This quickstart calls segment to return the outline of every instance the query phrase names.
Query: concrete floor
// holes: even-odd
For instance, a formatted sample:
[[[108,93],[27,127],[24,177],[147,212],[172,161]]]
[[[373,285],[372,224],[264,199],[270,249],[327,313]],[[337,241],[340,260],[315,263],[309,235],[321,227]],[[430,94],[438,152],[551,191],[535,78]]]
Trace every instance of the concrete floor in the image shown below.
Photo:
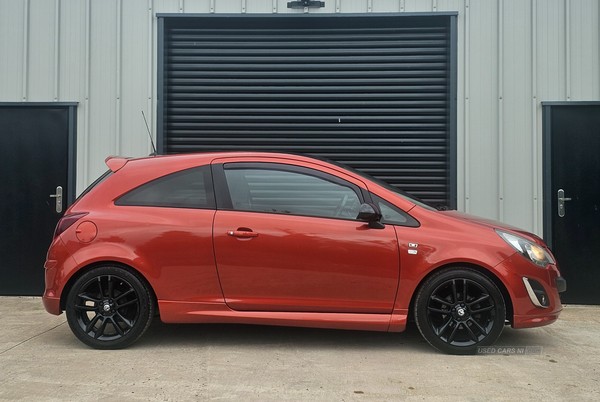
[[[146,334],[128,349],[117,351],[98,351],[86,347],[71,334],[64,315],[53,316],[45,312],[39,298],[0,297],[0,401],[205,401],[531,401],[600,401],[600,306],[566,306],[558,322],[546,327],[524,330],[505,329],[496,346],[542,346],[541,355],[506,355],[450,356],[437,352],[424,342],[415,326],[400,334],[368,332],[231,325],[166,325],[156,319]]]

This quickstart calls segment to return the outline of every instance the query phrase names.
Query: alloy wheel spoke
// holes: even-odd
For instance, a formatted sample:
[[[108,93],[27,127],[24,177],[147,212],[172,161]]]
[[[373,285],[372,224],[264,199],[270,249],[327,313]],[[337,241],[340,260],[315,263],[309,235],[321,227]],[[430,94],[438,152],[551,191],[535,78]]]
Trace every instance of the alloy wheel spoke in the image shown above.
[[[457,323],[456,324],[453,329],[449,337],[448,338],[448,343],[452,343],[455,337],[457,332],[460,325],[461,324]]]
[[[117,311],[116,314],[125,324],[128,328],[132,328],[133,327],[133,323],[132,321],[125,318],[122,314]]]
[[[99,303],[101,299],[97,299],[90,296],[86,293],[80,293],[79,295],[78,293],[78,298],[82,299],[86,301],[90,301],[95,303]]]
[[[475,342],[479,341],[478,340],[477,336],[475,334],[467,323],[464,323],[464,327],[466,328],[468,333],[469,333],[469,337]]]
[[[454,320],[450,317],[449,317],[447,321],[443,324],[441,328],[435,329],[436,331],[436,335],[440,336],[445,332],[448,327]]]
[[[431,300],[432,300],[444,305],[449,305],[454,303],[451,303],[446,300],[442,299],[436,295],[432,295],[434,296],[431,296]]]
[[[104,297],[104,293],[101,280],[101,276],[97,277],[97,281],[96,283],[98,287],[100,296],[102,298]]]
[[[463,279],[463,302],[465,302],[467,301],[468,289],[468,283],[467,279]]]
[[[128,295],[136,291],[132,288],[127,291],[119,295],[113,299],[115,302]]]
[[[108,321],[106,318],[103,318],[102,323],[98,329],[95,333],[94,337],[97,339],[102,335],[104,334],[104,331],[106,327],[106,325]]]
[[[97,308],[97,306],[80,305],[76,305],[75,308],[79,311],[84,311],[86,312],[91,311],[95,311]]]
[[[128,306],[133,304],[137,304],[138,300],[137,298],[126,302],[122,304],[114,303],[116,304],[116,308],[119,309],[123,307]]]
[[[110,298],[113,298],[114,285],[113,278],[112,276],[108,276],[108,295],[106,295]]]
[[[122,329],[118,323],[115,319],[116,318],[112,317],[110,319],[113,326],[118,333],[118,334],[122,336],[125,335],[125,334]]]
[[[450,310],[439,309],[437,308],[432,307],[428,307],[428,310],[432,312],[443,314],[449,314],[451,313]]]
[[[490,298],[491,297],[487,294],[483,294],[482,296],[475,300],[466,304],[469,306],[480,303]]]
[[[482,334],[487,335],[488,333],[488,331],[480,325],[477,321],[472,318],[471,317],[469,321],[473,323],[481,332]]]
[[[456,284],[456,280],[453,279],[452,281],[452,285],[453,301],[454,304],[458,303],[457,293]]]
[[[90,332],[97,322],[101,317],[101,315],[97,313],[87,325],[85,329],[85,332],[88,333]]]
[[[479,309],[471,310],[471,315],[476,314],[494,309],[494,305],[490,305]]]

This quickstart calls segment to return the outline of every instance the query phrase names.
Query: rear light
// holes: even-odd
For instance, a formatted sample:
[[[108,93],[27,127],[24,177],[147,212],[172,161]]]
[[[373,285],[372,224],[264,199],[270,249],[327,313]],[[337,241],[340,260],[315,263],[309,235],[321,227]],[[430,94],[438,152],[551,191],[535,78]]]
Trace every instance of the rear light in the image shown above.
[[[66,215],[59,221],[54,232],[54,239],[60,235],[77,221],[89,213],[85,212],[83,213],[77,213]]]

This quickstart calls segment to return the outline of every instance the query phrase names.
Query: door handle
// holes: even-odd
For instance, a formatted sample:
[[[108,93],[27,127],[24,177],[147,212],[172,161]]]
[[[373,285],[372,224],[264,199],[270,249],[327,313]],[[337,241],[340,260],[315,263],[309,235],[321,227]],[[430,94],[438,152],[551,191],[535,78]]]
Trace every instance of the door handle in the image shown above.
[[[558,216],[560,217],[564,217],[565,215],[565,204],[563,204],[567,201],[571,201],[573,199],[569,198],[566,198],[563,189],[559,189],[558,192]]]
[[[226,233],[230,236],[241,238],[253,238],[258,236],[258,233],[246,230],[234,230],[236,231],[231,230],[233,231],[229,231]]]
[[[57,186],[56,189],[56,194],[51,194],[50,197],[52,198],[56,198],[56,211],[57,213],[61,213],[63,208],[62,209],[63,201],[62,203],[63,194],[63,190],[62,186]]]

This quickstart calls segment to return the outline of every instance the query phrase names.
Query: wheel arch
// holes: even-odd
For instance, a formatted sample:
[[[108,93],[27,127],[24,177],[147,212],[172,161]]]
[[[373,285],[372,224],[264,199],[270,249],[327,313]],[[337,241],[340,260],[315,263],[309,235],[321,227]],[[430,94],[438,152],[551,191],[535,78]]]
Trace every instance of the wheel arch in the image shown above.
[[[153,299],[155,311],[159,312],[158,300],[155,292],[151,284],[141,272],[130,265],[115,261],[107,260],[102,261],[97,261],[89,264],[77,270],[68,280],[62,290],[60,297],[60,307],[61,311],[64,311],[66,307],[66,302],[68,295],[74,284],[82,275],[96,268],[103,266],[112,266],[121,268],[133,273],[135,275],[141,280],[148,289]]]
[[[500,291],[505,303],[506,313],[506,317],[512,325],[514,314],[512,299],[503,281],[494,272],[479,265],[471,263],[465,263],[456,262],[440,266],[434,269],[424,276],[415,288],[410,301],[408,313],[408,321],[414,321],[414,304],[419,290],[430,277],[441,271],[451,268],[470,268],[484,275],[494,283]]]

